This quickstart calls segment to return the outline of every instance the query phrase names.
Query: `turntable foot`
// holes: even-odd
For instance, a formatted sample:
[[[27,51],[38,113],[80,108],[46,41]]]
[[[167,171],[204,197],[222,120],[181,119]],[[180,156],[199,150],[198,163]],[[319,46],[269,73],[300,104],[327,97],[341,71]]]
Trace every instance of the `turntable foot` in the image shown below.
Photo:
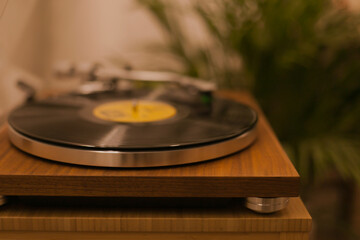
[[[271,213],[279,211],[285,208],[288,204],[289,198],[283,197],[249,197],[247,198],[246,199],[245,206],[249,209],[250,209],[256,212],[263,213]]]
[[[6,202],[6,197],[1,195],[0,196],[0,206],[4,205]]]

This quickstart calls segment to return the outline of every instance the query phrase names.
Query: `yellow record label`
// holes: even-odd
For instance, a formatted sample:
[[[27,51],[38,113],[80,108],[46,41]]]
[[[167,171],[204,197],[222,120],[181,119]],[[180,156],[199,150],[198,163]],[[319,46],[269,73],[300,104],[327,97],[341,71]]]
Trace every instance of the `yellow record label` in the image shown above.
[[[93,114],[98,118],[109,121],[117,122],[134,123],[138,123],[158,121],[167,119],[173,117],[176,113],[176,109],[172,106],[166,103],[156,101],[136,100],[126,100],[122,101],[119,101],[107,103],[100,105],[93,110]]]

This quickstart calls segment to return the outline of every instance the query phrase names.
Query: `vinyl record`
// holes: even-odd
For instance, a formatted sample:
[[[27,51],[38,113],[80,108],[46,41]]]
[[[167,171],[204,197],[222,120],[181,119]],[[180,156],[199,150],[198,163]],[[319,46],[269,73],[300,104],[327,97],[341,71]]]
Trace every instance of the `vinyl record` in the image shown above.
[[[157,92],[140,90],[125,92],[105,92],[85,95],[71,94],[60,96],[26,104],[13,111],[9,116],[8,122],[13,131],[13,140],[15,135],[43,144],[57,146],[63,148],[98,151],[117,151],[131,153],[172,151],[207,146],[238,138],[255,128],[257,117],[255,111],[245,105],[225,99],[213,97],[211,101],[193,101],[187,97],[178,97],[175,92],[163,91]],[[53,157],[27,150],[23,146],[19,146],[19,139],[16,139],[15,144],[22,149],[35,155],[59,161]],[[139,163],[133,164],[114,164],[118,166],[143,166]],[[112,166],[112,164],[89,164],[85,165],[106,166]],[[147,164],[145,166],[159,166],[172,164]],[[203,161],[205,157],[201,156],[199,161]]]

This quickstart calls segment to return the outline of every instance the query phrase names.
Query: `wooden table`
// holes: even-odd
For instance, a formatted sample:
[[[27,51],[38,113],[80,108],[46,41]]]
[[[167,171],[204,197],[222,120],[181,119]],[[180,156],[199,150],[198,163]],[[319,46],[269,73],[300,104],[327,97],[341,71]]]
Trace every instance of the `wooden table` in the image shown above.
[[[237,201],[227,205],[215,207],[193,208],[186,207],[174,208],[140,208],[105,206],[82,207],[76,206],[55,206],[26,204],[26,201],[16,200],[0,208],[0,239],[36,239],[40,240],[45,239],[141,239],[215,239],[260,239],[303,240],[307,239],[311,228],[311,218],[303,204],[299,198],[291,198],[287,208],[279,212],[271,214],[257,214],[243,207],[242,203]]]

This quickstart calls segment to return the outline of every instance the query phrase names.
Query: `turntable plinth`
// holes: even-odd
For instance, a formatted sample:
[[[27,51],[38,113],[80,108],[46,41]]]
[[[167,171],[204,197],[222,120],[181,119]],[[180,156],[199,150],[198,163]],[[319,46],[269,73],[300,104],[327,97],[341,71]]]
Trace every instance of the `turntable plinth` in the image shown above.
[[[35,157],[25,153],[12,146],[8,138],[6,126],[2,127],[0,131],[0,195],[31,195],[54,196],[113,196],[136,197],[249,197],[253,196],[260,197],[287,197],[298,196],[300,179],[298,174],[282,148],[265,118],[255,101],[248,93],[232,92],[222,92],[218,94],[249,105],[259,112],[258,137],[255,143],[241,152],[222,158],[201,163],[172,167],[133,169],[115,169],[77,166],[55,162]]]

